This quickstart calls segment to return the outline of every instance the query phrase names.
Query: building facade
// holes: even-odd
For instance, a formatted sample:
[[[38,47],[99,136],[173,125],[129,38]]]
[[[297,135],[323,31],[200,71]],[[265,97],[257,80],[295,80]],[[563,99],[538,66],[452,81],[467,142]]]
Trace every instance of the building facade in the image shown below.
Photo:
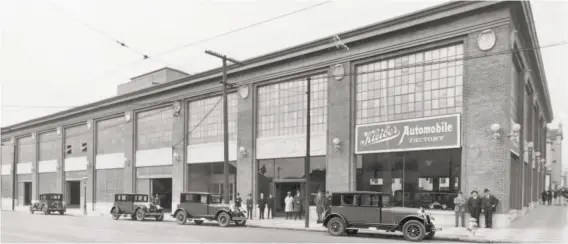
[[[393,193],[396,207],[431,207],[439,219],[453,224],[453,199],[458,192],[488,189],[501,201],[494,221],[497,226],[506,226],[509,221],[532,207],[545,186],[546,124],[553,119],[547,85],[539,50],[526,48],[538,46],[529,2],[452,2],[337,35],[349,49],[336,48],[333,38],[322,39],[245,61],[243,66],[230,68],[229,81],[235,85],[228,96],[229,144],[229,193],[231,200],[236,193],[254,196],[273,194],[277,200],[276,211],[281,210],[283,196],[289,191],[326,191],[369,190]],[[222,194],[224,189],[222,101],[220,81],[221,69],[216,69],[8,127],[2,129],[2,209],[20,206],[46,192],[63,192],[72,203],[85,201],[81,197],[86,190],[86,202],[89,211],[108,213],[113,193],[132,192],[158,194],[173,206],[183,191],[208,191]],[[307,82],[309,76],[311,90],[310,109],[310,185],[306,189],[304,167],[306,154]]]

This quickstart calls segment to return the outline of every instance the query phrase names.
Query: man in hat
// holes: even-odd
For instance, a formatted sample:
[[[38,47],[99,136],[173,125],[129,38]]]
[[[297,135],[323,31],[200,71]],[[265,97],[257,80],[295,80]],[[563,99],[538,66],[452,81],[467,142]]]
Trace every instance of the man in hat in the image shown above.
[[[484,214],[485,218],[485,227],[488,228],[492,228],[492,221],[493,211],[494,213],[499,202],[499,201],[496,197],[492,195],[488,189],[484,189],[484,196],[482,200],[482,205],[481,209]]]
[[[463,198],[463,193],[460,191],[458,194],[458,196],[454,198],[454,202],[453,200],[455,207],[454,206],[455,214],[455,227],[458,227],[459,220],[461,217],[461,226],[464,227],[465,227],[465,205],[466,201],[464,197]]]
[[[479,226],[479,221],[481,210],[481,198],[479,198],[478,194],[479,193],[475,190],[471,192],[471,196],[467,201],[467,205],[466,203],[467,208],[470,213],[471,217],[476,219],[477,226]]]
[[[246,201],[247,218],[250,219],[254,218],[253,217],[252,215],[253,205],[252,194],[249,193],[247,198]]]

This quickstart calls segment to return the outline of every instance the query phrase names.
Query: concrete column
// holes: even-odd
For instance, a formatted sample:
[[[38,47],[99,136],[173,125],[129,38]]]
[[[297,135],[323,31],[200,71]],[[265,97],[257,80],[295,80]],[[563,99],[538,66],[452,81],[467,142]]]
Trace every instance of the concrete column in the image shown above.
[[[65,184],[65,173],[64,169],[65,149],[66,151],[65,143],[65,139],[64,141],[65,136],[64,131],[62,127],[59,128],[60,131],[57,142],[60,146],[60,150],[58,154],[56,171],[57,169],[57,184],[56,188],[58,192],[59,193],[64,194],[66,193]]]
[[[327,125],[328,129],[327,142],[327,151],[326,156],[327,160],[326,189],[331,192],[355,190],[356,186],[356,166],[354,154],[353,137],[353,132],[355,125],[355,108],[353,101],[354,99],[352,87],[354,83],[354,75],[348,75],[353,73],[350,62],[346,62],[337,65],[342,65],[346,75],[339,80],[335,79],[332,73],[335,67],[330,68],[328,79],[328,108]],[[334,138],[340,139],[340,148],[336,149],[333,143]]]
[[[239,95],[238,98],[237,134],[237,151],[241,146],[247,150],[247,156],[241,156],[240,152],[237,152],[237,193],[239,193],[244,200],[249,193],[252,193],[255,200],[257,196],[258,188],[256,173],[257,169],[255,147],[256,136],[254,132],[256,127],[255,113],[256,107],[256,87],[248,84],[249,93],[248,97],[244,98]]]
[[[2,195],[2,199],[1,208],[3,210],[12,210],[12,204],[13,192],[12,192],[14,180],[15,170],[14,166],[15,160],[15,145],[11,142],[3,142],[5,151],[1,153],[5,153],[10,156],[1,155],[3,159],[7,159],[7,162],[2,161],[3,165],[8,164],[12,166],[10,172],[1,172],[7,175],[2,175],[2,177],[8,177],[9,181],[7,186],[1,186],[9,188],[8,195]],[[12,142],[16,140],[12,138]]]
[[[86,137],[87,149],[87,164],[86,175],[87,179],[86,186],[87,193],[86,191],[87,211],[94,211],[95,199],[96,199],[95,192],[95,167],[96,143],[95,139],[96,137],[96,126],[94,122],[90,121],[91,128],[89,129],[87,139]],[[83,186],[84,183],[80,184]],[[82,187],[82,192],[84,189]],[[82,199],[84,195],[83,192]]]
[[[34,147],[32,159],[32,189],[32,201],[40,199],[39,198],[39,176],[38,172],[39,150],[39,143],[38,136],[39,135],[35,134],[34,135],[31,142],[29,142],[34,144]]]
[[[187,164],[187,153],[186,138],[188,125],[187,118],[187,104],[181,101],[181,108],[179,114],[174,119],[173,131],[172,136],[173,150],[173,154],[179,155],[179,159],[177,161],[174,157],[173,163],[172,172],[172,211],[175,211],[176,205],[180,200],[180,193],[186,190],[187,174],[186,166]]]
[[[125,146],[124,150],[125,154],[124,177],[124,191],[127,193],[136,193],[136,187],[135,182],[136,178],[135,173],[135,139],[136,135],[135,120],[136,117],[133,111],[129,111],[125,113],[130,114],[130,121],[126,121],[125,126]]]

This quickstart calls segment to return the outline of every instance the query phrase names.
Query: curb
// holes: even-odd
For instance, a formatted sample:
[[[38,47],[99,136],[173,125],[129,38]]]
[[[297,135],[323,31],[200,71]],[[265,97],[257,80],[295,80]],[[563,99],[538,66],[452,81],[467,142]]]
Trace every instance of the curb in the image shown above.
[[[481,240],[468,238],[452,237],[436,237],[435,236],[434,241],[438,240],[445,241],[456,241],[470,243],[514,243],[512,242],[501,241],[487,240]],[[312,232],[326,232],[326,230],[322,229],[297,228],[291,227],[284,227],[268,226],[264,226],[252,224],[247,224],[246,227],[249,228],[263,228],[268,229],[291,230],[299,231]],[[380,233],[384,236],[398,236],[396,235],[385,233]]]

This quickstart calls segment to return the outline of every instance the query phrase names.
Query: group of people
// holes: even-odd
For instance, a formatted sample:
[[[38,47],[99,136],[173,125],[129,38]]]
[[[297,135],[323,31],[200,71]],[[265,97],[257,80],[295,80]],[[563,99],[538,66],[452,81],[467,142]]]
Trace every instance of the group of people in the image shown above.
[[[485,219],[485,228],[492,228],[492,222],[493,214],[496,210],[499,201],[496,197],[492,195],[488,189],[485,189],[483,198],[479,196],[477,191],[472,191],[471,196],[467,199],[464,197],[462,192],[459,192],[457,197],[454,199],[455,209],[455,227],[458,227],[459,220],[461,217],[461,227],[465,227],[465,212],[467,211],[470,213],[471,217],[475,219],[478,227],[480,227],[480,217],[483,212]]]
[[[550,189],[547,191],[543,191],[541,194],[541,200],[540,204],[542,205],[546,205],[546,204],[550,205],[555,204],[567,204],[568,196],[568,189],[563,188],[554,190]]]
[[[257,207],[260,213],[259,219],[265,219],[264,215],[267,208],[267,219],[273,218],[274,204],[274,197],[270,193],[268,198],[265,198],[264,194],[260,192],[260,196],[257,202]],[[249,193],[246,201],[247,219],[253,219],[253,213],[252,215],[254,205],[253,203],[252,194]],[[235,208],[241,208],[242,203],[242,199],[238,192],[235,199]]]

